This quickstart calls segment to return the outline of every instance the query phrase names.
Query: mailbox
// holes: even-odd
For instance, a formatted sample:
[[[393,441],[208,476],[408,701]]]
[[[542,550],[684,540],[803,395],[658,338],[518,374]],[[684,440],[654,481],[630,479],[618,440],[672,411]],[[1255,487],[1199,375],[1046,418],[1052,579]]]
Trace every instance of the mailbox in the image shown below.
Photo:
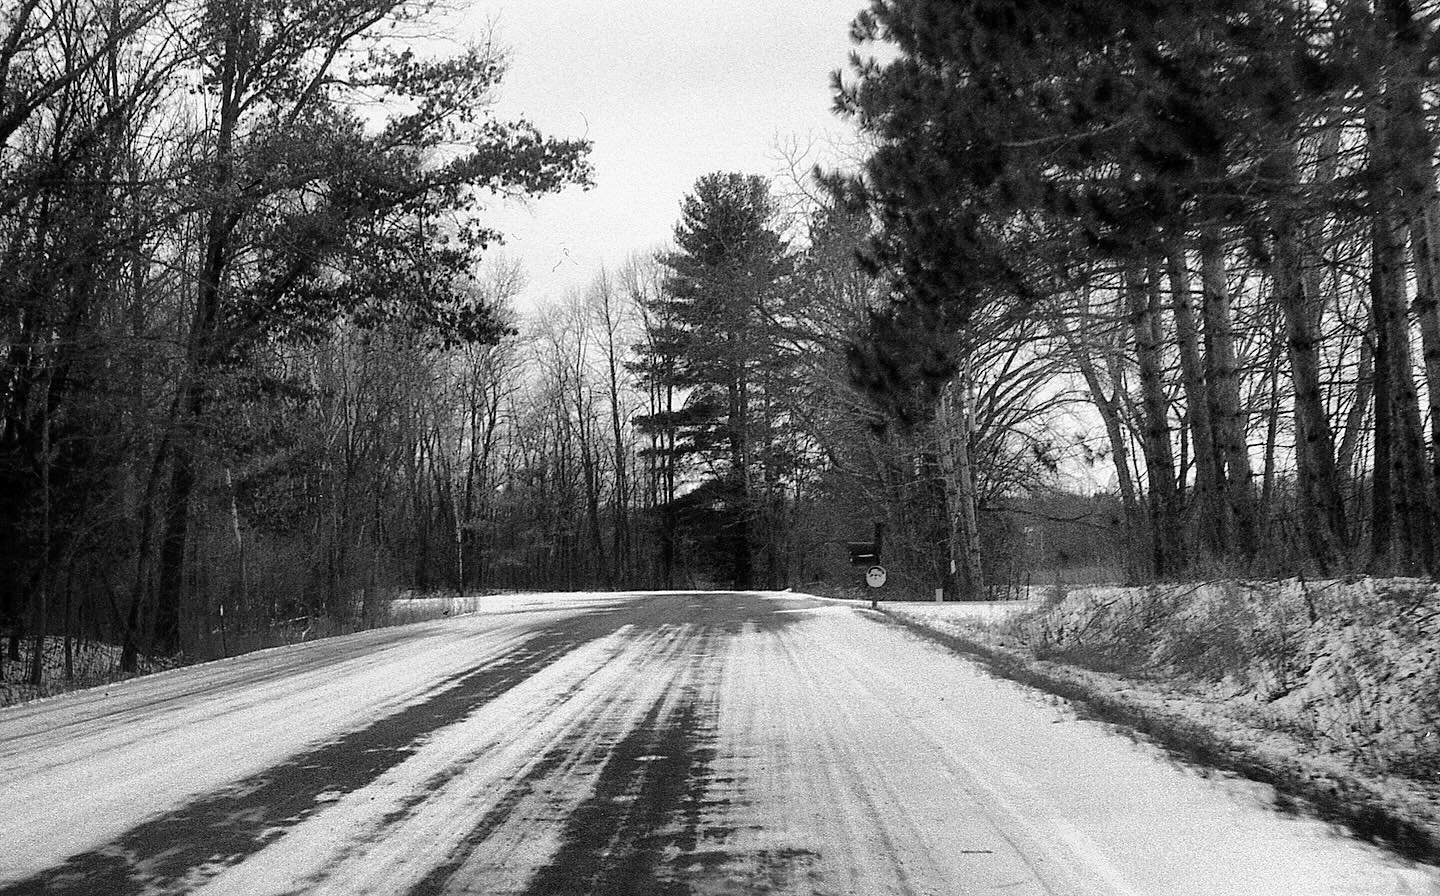
[[[869,567],[877,564],[882,560],[884,528],[884,523],[876,522],[873,541],[851,541],[846,543],[848,550],[851,565]]]
[[[847,542],[850,564],[856,566],[873,566],[879,561],[879,555],[875,543],[868,541],[861,542]]]

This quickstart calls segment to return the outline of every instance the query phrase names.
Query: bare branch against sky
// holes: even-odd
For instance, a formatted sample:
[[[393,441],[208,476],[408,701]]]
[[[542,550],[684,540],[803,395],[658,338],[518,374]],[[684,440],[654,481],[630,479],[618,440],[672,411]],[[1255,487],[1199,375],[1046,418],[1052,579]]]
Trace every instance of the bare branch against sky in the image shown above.
[[[499,213],[499,228],[508,235],[508,251],[525,263],[531,284],[523,301],[528,303],[586,281],[601,264],[617,267],[630,252],[668,240],[683,196],[700,175],[719,170],[771,174],[782,167],[776,144],[793,136],[842,139],[850,128],[831,113],[830,73],[845,64],[850,48],[848,31],[858,3],[817,0],[776,4],[763,0],[737,0],[705,5],[654,0],[597,3],[578,0],[538,3],[504,1],[475,3],[461,20],[479,36],[493,24],[499,41],[512,49],[511,68],[497,104],[499,114],[523,114],[556,136],[584,136],[594,141],[595,187],[587,192],[575,189]]]

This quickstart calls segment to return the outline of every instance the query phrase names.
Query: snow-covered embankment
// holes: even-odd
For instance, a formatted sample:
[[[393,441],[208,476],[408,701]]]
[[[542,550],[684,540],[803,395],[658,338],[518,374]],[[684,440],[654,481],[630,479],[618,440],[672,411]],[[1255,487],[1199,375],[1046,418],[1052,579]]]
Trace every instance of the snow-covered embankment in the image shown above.
[[[1138,730],[1190,759],[1271,783],[1288,798],[1299,798],[1316,812],[1419,858],[1440,859],[1440,657],[1440,588],[1416,580],[1218,582],[1133,588],[1103,587],[1054,592],[1030,604],[891,604],[886,609],[892,618],[961,650],[982,656],[993,670],[1075,700],[1100,717]]]

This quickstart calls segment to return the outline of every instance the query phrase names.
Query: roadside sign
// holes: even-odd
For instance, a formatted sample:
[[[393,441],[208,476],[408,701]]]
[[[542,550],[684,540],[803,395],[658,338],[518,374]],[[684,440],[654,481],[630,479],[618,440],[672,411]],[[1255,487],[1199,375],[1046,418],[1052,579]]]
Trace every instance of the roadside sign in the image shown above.
[[[865,580],[867,585],[872,588],[880,588],[885,584],[887,576],[885,569],[880,565],[870,566],[865,575]]]

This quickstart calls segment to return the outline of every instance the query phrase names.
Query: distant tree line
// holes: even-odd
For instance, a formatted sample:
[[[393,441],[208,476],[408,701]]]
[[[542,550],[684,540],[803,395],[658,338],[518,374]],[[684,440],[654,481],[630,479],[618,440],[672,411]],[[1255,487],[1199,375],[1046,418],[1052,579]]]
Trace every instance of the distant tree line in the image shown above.
[[[682,202],[671,246],[632,258],[620,271],[603,271],[586,287],[539,309],[510,346],[523,360],[509,368],[513,406],[497,416],[501,453],[526,444],[536,448],[495,472],[484,504],[505,516],[497,527],[470,520],[491,570],[466,587],[617,587],[853,588],[860,574],[847,566],[846,542],[870,538],[879,522],[886,530],[884,559],[900,593],[930,595],[935,587],[950,588],[950,597],[979,595],[993,581],[1016,578],[1010,543],[1025,539],[1024,525],[1003,515],[1015,497],[1048,492],[1066,449],[1052,433],[1052,418],[1075,397],[1062,387],[1043,403],[1029,399],[1049,387],[1059,368],[1016,338],[975,353],[971,390],[944,428],[915,428],[856,381],[847,352],[869,343],[871,319],[893,289],[893,278],[865,273],[859,255],[874,231],[871,218],[797,185],[729,171],[702,176]],[[969,591],[958,590],[950,566],[959,553],[945,495],[956,451],[973,443],[972,533],[985,527],[996,556],[986,569],[977,533]],[[1110,562],[1103,549],[1075,562]],[[960,441],[961,407],[972,438]]]

